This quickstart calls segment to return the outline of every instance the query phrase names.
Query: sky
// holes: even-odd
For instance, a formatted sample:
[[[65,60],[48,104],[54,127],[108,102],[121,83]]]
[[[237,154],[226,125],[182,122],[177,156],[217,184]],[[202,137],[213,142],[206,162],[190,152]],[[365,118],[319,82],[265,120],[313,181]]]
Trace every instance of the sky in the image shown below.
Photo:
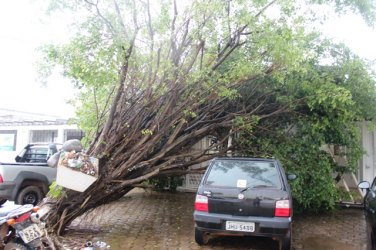
[[[37,79],[37,73],[35,65],[38,55],[36,48],[43,44],[50,43],[63,43],[67,38],[68,29],[60,17],[47,18],[40,5],[41,1],[22,0],[0,1],[0,108],[59,116],[63,118],[74,117],[74,108],[67,104],[67,100],[73,97],[74,91],[70,81],[55,74],[47,80],[47,85],[43,86]],[[376,30],[365,25],[361,17],[351,14],[341,17],[331,17],[322,28],[324,34],[338,42],[344,42],[356,53],[360,56],[376,62]]]
[[[74,110],[72,106],[66,104],[67,100],[72,97],[72,87],[69,81],[64,79],[57,74],[55,74],[47,80],[48,84],[45,87],[41,82],[37,80],[37,72],[35,64],[38,57],[36,49],[43,44],[54,42],[63,42],[66,38],[67,28],[59,20],[53,19],[46,19],[43,11],[37,3],[27,0],[15,0],[13,1],[0,1],[0,104],[0,108],[44,114],[61,116],[63,118],[68,118],[74,116]],[[47,20],[41,20],[42,17]]]
[[[353,14],[346,14],[346,16],[340,17],[336,17],[334,16],[329,19],[322,28],[322,32],[336,41],[345,43],[348,46],[357,54],[361,57],[366,58],[376,63],[376,27],[374,28],[367,26],[361,16]],[[373,68],[376,70],[376,64]]]

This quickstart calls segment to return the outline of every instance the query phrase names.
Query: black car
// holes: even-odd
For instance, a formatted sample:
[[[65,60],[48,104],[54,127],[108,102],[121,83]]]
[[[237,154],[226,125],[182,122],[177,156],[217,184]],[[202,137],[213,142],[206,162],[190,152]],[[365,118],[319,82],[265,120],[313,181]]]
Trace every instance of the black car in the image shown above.
[[[364,197],[364,208],[367,226],[367,232],[369,240],[370,243],[371,241],[371,249],[376,249],[376,178],[375,178],[371,186],[368,181],[363,181],[359,183],[358,187],[363,190],[366,190],[366,194]]]
[[[195,203],[194,222],[195,220],[195,240],[200,245],[207,244],[209,235],[252,236],[270,237],[279,241],[280,249],[291,249],[292,230],[291,226],[292,218],[292,199],[290,190],[287,179],[295,179],[295,175],[286,176],[281,164],[278,160],[272,159],[250,158],[215,158],[209,165],[202,179],[197,192]]]

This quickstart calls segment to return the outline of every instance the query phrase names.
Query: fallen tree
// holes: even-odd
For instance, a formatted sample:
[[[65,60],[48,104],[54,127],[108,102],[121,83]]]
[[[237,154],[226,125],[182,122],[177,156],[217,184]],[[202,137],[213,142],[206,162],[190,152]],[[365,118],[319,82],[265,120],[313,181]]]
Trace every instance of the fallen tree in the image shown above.
[[[234,148],[228,140],[241,132],[255,129],[267,131],[302,103],[300,99],[290,100],[279,98],[280,89],[268,83],[268,77],[279,79],[278,84],[283,84],[284,72],[298,70],[301,62],[310,60],[311,54],[306,52],[317,41],[303,32],[304,21],[294,11],[294,3],[273,1],[269,2],[195,1],[190,5],[178,6],[176,2],[155,5],[147,1],[116,1],[92,2],[88,0],[80,5],[87,12],[88,20],[82,25],[86,31],[78,34],[69,45],[58,47],[50,46],[46,48],[47,61],[63,65],[65,75],[74,79],[77,86],[81,88],[83,100],[91,98],[94,105],[91,110],[82,116],[81,124],[86,130],[89,142],[87,153],[99,158],[100,171],[98,180],[83,193],[67,190],[58,198],[54,200],[47,221],[48,230],[60,234],[76,218],[91,209],[119,198],[131,190],[133,185],[155,176],[188,173],[191,166],[206,161],[218,155],[223,155]],[[196,151],[189,149],[208,135],[214,136],[217,140],[211,147]],[[273,13],[267,12],[271,7],[275,8]],[[216,152],[208,154],[212,148],[216,148]]]
[[[231,73],[231,64],[226,65],[228,72],[223,66],[238,48],[247,44],[250,33],[250,22],[233,23],[229,20],[225,23],[217,13],[212,13],[213,8],[217,8],[230,19],[233,14],[229,3],[224,7],[221,3],[214,4],[196,3],[180,14],[175,1],[172,8],[173,14],[168,26],[168,37],[155,33],[150,4],[138,3],[128,3],[131,7],[132,23],[124,23],[125,5],[121,6],[114,2],[116,22],[121,32],[115,31],[114,24],[104,17],[99,10],[99,5],[87,1],[88,6],[98,11],[98,17],[107,35],[111,35],[113,40],[124,39],[117,53],[120,58],[118,86],[114,93],[106,121],[97,127],[96,135],[86,153],[99,157],[100,173],[98,180],[83,193],[67,190],[54,204],[53,213],[48,216],[47,222],[51,229],[60,234],[72,220],[90,209],[120,198],[130,190],[132,186],[154,176],[168,174],[182,174],[188,171],[189,166],[211,159],[216,155],[223,155],[229,150],[227,140],[237,131],[236,120],[253,122],[253,117],[259,120],[278,115],[287,110],[286,106],[280,105],[274,100],[272,91],[267,91],[262,84],[253,84],[253,90],[245,97],[238,94],[245,85],[252,84],[254,80],[274,72],[279,66],[272,61],[267,64],[267,57],[259,54],[259,60],[265,60],[265,65],[256,71],[239,72],[236,76]],[[208,135],[214,135],[219,141],[211,147],[218,147],[219,151],[214,154],[208,154],[209,148],[197,152],[188,149]],[[211,41],[213,34],[207,33],[214,24],[226,25],[226,34],[217,44]],[[259,19],[273,2],[253,9],[251,18]],[[146,61],[138,61],[136,57],[145,57]],[[139,36],[148,41],[138,41]],[[158,35],[163,42],[156,42]],[[144,10],[140,16],[139,8]],[[213,52],[213,44],[217,48]]]

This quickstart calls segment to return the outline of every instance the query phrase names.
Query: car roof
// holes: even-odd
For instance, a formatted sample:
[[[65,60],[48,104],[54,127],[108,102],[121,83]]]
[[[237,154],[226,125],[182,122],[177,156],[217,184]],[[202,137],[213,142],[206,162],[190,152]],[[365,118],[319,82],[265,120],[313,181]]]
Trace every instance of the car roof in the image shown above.
[[[264,161],[275,162],[279,161],[277,159],[269,158],[260,158],[244,157],[217,157],[212,159],[215,161],[216,160],[241,160],[245,161],[243,160],[250,161]]]
[[[44,146],[48,146],[53,145],[59,148],[60,147],[63,145],[60,143],[48,143],[42,142],[40,143],[31,143],[27,144],[27,147],[30,147],[28,148],[33,147]]]

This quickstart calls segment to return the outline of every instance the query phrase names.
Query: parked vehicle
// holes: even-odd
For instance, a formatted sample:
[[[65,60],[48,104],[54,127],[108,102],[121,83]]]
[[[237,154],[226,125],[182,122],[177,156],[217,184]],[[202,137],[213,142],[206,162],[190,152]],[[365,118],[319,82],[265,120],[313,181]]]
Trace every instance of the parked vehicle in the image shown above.
[[[16,163],[0,163],[0,203],[7,200],[11,200],[18,204],[31,204],[35,205],[40,202],[48,191],[48,189],[51,184],[56,178],[56,168],[50,168],[47,164],[48,158],[60,148],[60,144],[28,144],[16,158]]]
[[[209,165],[202,179],[197,192],[195,203],[194,219],[195,223],[195,240],[200,245],[207,244],[209,235],[252,236],[270,237],[279,241],[280,249],[286,250],[291,248],[292,230],[292,199],[290,189],[287,180],[292,180],[297,177],[293,175],[286,176],[281,164],[278,160],[272,159],[248,158],[215,158]]]
[[[51,184],[56,178],[56,168],[51,168],[45,163],[0,163],[0,200],[6,200],[4,199],[15,201],[16,204],[31,204],[35,205],[40,202],[48,191],[48,189]]]
[[[2,245],[2,249],[7,250],[11,250],[15,249],[20,250],[24,250],[43,249],[43,244],[40,238],[43,236],[43,232],[39,226],[39,216],[37,212],[38,208],[30,204],[25,205],[12,205],[2,206],[0,209],[0,241]]]
[[[359,183],[358,187],[363,190],[366,190],[366,193],[364,197],[364,208],[366,220],[367,228],[367,233],[368,241],[371,245],[371,249],[376,249],[376,195],[376,177],[373,181],[372,185],[367,181],[363,181]]]

